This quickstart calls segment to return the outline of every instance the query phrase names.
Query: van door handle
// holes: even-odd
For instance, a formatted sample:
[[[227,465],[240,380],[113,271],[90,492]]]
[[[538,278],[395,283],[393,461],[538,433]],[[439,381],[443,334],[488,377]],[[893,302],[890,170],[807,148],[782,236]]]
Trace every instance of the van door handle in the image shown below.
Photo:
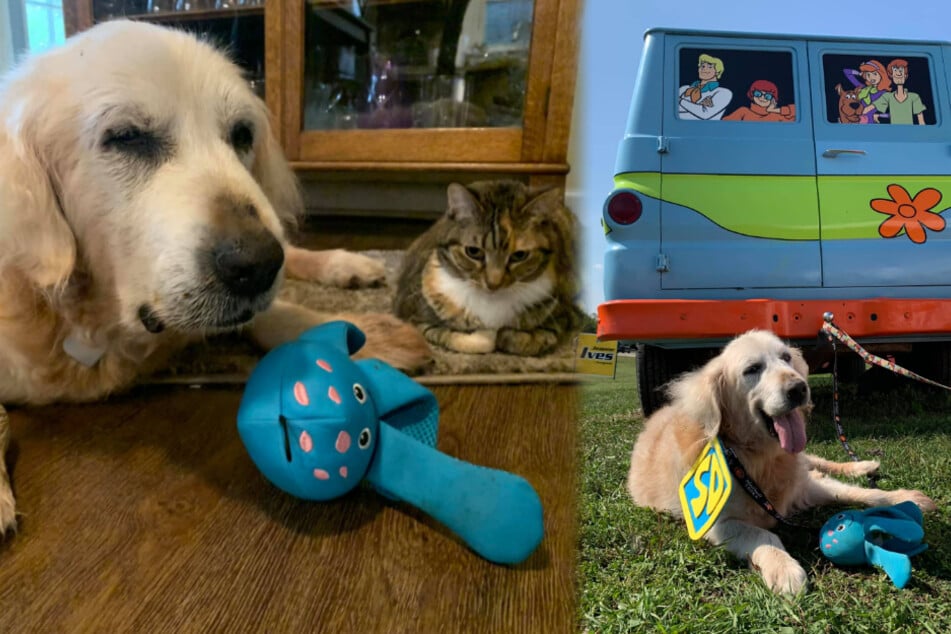
[[[823,152],[822,156],[826,158],[835,158],[841,154],[847,154],[864,155],[867,153],[863,150],[851,149],[827,149]]]

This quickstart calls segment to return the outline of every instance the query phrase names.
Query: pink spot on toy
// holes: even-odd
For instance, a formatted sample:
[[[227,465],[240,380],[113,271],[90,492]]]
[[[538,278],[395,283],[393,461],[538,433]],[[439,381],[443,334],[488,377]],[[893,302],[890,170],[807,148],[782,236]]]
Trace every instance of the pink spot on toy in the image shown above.
[[[328,480],[330,476],[328,472],[322,469],[314,469],[313,473],[315,478],[319,480]]]
[[[339,470],[341,477],[346,478],[348,474],[348,470],[346,466],[341,466]]]
[[[309,397],[305,387],[302,382],[299,381],[294,384],[293,391],[295,399],[300,405],[305,406],[309,405]]]
[[[827,533],[827,535],[831,537],[833,535],[833,531],[831,530],[830,529]]]
[[[832,542],[832,543],[837,544],[839,543],[837,539],[833,539]]]
[[[332,366],[326,361],[322,359],[317,359],[316,363],[319,367],[327,372],[332,372]]]
[[[341,399],[339,394],[336,389],[331,385],[328,390],[328,396],[331,400],[337,404],[341,404]]]
[[[347,432],[342,430],[338,435],[335,445],[336,450],[340,453],[345,453],[349,450],[351,443],[351,437]]]
[[[825,548],[828,549],[832,548],[831,547],[831,544],[827,544],[829,543],[825,544]]]
[[[313,447],[313,442],[311,437],[306,431],[302,431],[299,439],[299,443],[300,447],[305,453],[309,453]]]

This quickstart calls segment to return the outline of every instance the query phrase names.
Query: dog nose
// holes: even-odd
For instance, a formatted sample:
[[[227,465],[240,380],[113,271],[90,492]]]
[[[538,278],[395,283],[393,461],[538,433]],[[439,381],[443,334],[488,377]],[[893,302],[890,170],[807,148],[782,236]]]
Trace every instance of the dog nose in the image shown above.
[[[804,405],[807,395],[807,387],[806,383],[802,381],[799,381],[787,390],[787,400],[791,405],[796,406]]]
[[[280,243],[270,232],[263,231],[254,236],[223,240],[216,245],[213,252],[213,271],[218,280],[231,292],[241,297],[255,297],[270,289],[284,262],[284,253]]]

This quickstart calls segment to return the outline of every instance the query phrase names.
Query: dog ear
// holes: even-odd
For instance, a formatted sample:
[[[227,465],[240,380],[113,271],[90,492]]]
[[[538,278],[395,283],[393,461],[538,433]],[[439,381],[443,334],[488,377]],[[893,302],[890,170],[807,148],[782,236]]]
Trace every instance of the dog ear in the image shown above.
[[[691,419],[702,425],[706,438],[712,438],[719,433],[722,420],[724,381],[723,368],[719,358],[715,358],[703,367],[685,374],[670,384],[667,389],[670,399]]]
[[[13,112],[5,121],[0,118],[0,270],[10,267],[17,269],[42,288],[50,288],[64,283],[72,273],[76,260],[76,244],[74,235],[66,220],[54,189],[56,177],[48,169],[52,144],[40,140],[38,129],[28,118],[39,112],[27,103],[21,103]]]
[[[269,125],[264,132],[256,150],[252,173],[264,192],[281,221],[285,229],[292,230],[296,228],[298,220],[304,213],[304,205],[300,185]]]

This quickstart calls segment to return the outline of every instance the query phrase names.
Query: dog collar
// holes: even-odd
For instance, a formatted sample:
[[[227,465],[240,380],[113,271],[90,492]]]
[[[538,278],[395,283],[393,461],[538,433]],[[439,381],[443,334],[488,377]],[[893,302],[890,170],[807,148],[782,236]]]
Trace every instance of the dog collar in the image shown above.
[[[732,474],[742,486],[743,489],[761,508],[778,521],[789,526],[799,526],[791,522],[778,512],[762,491],[749,475],[736,455],[732,447],[724,446],[724,455],[729,469]]]
[[[66,354],[81,364],[87,367],[92,367],[97,363],[105,353],[107,347],[90,343],[75,333],[72,333],[63,340],[63,349]]]

